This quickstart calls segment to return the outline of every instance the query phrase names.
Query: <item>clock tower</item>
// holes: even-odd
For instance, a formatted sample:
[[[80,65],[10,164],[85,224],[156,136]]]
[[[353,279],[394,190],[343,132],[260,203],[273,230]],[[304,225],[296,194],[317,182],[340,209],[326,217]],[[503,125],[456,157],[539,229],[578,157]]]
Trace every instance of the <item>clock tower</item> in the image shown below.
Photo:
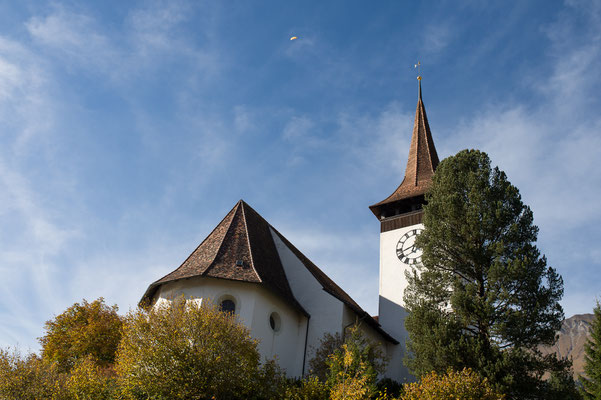
[[[415,238],[423,230],[422,217],[422,207],[425,202],[424,195],[431,184],[433,174],[439,162],[422,99],[421,77],[418,77],[418,98],[414,124],[407,163],[403,180],[396,190],[384,200],[369,207],[380,222],[380,270],[379,293],[379,322],[383,328],[399,341],[403,350],[392,356],[389,366],[403,369],[402,360],[407,333],[403,324],[407,314],[404,308],[403,294],[407,284],[404,271],[411,270],[411,266],[421,262],[421,250],[415,247]],[[407,371],[398,371],[402,375],[408,376]]]

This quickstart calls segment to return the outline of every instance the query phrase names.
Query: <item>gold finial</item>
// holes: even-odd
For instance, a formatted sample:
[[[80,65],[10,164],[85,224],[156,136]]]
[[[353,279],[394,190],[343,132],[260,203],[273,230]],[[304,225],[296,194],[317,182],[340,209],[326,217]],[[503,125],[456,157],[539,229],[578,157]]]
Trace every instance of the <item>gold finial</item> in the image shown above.
[[[422,96],[421,85],[421,79],[422,81],[421,72],[421,63],[419,60],[418,63],[413,67],[416,68],[418,70],[418,74],[417,78],[418,82],[418,98],[420,101]]]

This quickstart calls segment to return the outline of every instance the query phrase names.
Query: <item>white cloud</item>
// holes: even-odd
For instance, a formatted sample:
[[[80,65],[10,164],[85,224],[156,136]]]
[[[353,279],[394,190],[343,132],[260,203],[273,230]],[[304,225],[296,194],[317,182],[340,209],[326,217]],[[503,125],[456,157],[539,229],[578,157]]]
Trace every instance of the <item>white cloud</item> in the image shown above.
[[[211,46],[210,40],[205,41],[203,48],[196,47],[183,32],[177,29],[178,25],[186,21],[187,15],[185,2],[157,2],[133,11],[125,21],[112,32],[103,28],[95,17],[82,11],[76,11],[61,5],[55,6],[50,13],[44,16],[33,16],[25,25],[34,42],[46,50],[46,55],[57,64],[69,69],[76,68],[103,74],[120,83],[127,82],[133,78],[139,78],[140,74],[156,70],[168,60],[190,60],[196,71],[204,73],[202,79],[208,79],[218,73],[220,63],[217,49]],[[211,26],[207,25],[205,33],[209,40]]]
[[[448,46],[452,39],[453,31],[451,28],[450,23],[439,21],[440,22],[428,24],[423,31],[423,45],[419,47],[425,54],[432,55],[439,53]]]
[[[314,127],[314,123],[306,116],[293,116],[288,122],[284,128],[283,133],[283,137],[288,140],[298,140],[302,141],[306,143],[308,139],[312,139],[312,128]]]
[[[234,107],[234,126],[237,132],[242,133],[252,130],[256,127],[255,120],[255,116],[253,112],[246,106],[239,105]]]
[[[107,36],[102,33],[95,20],[87,15],[73,12],[59,6],[50,14],[44,17],[36,16],[31,18],[26,24],[27,30],[36,42],[48,48],[52,54],[59,57],[63,60],[95,70],[107,71],[114,67],[118,62],[117,58],[121,57]]]
[[[596,283],[601,277],[597,272],[598,260],[590,253],[581,251],[582,246],[596,246],[596,238],[592,237],[585,243],[570,243],[569,237],[577,238],[576,233],[601,222],[599,203],[601,196],[601,169],[598,165],[598,153],[601,148],[601,118],[595,101],[601,78],[597,72],[601,67],[601,26],[595,22],[599,16],[592,15],[582,20],[571,20],[572,14],[563,13],[557,23],[546,30],[552,43],[552,53],[548,55],[553,63],[551,77],[540,76],[532,83],[537,90],[536,105],[528,106],[521,103],[511,103],[488,105],[449,131],[456,133],[443,141],[443,149],[479,148],[489,153],[493,163],[508,173],[508,177],[520,190],[526,203],[532,206],[535,216],[535,223],[541,227],[541,246],[546,250],[550,264],[556,266],[564,276],[566,290],[564,304],[568,315],[581,310],[584,304],[593,305],[593,296],[598,290]],[[584,37],[576,32],[581,28],[589,31]],[[579,15],[585,9],[576,11]]]

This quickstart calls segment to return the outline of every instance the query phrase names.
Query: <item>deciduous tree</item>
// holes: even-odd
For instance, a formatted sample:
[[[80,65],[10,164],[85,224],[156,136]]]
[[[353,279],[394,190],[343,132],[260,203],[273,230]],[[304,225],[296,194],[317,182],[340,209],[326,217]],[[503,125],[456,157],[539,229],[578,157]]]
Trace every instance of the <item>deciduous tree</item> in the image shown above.
[[[47,361],[56,362],[61,372],[68,372],[78,360],[91,356],[95,359],[99,366],[106,367],[114,363],[116,350],[121,337],[121,318],[117,313],[118,309],[117,305],[109,306],[105,305],[103,297],[89,303],[84,299],[82,303],[76,303],[52,320],[47,321],[45,325],[46,334],[39,339],[42,346],[42,358]]]
[[[384,371],[386,363],[382,350],[380,346],[368,340],[361,332],[359,326],[353,326],[343,343],[341,348],[334,350],[333,354],[329,355],[328,364],[327,382],[331,390],[330,396],[332,400],[353,399],[369,399],[377,394],[377,387],[376,383],[378,375]]]
[[[116,368],[124,395],[134,398],[207,399],[251,398],[262,390],[256,387],[258,382],[266,383],[260,369],[257,342],[251,337],[248,329],[238,322],[234,314],[221,312],[215,307],[205,302],[201,305],[194,301],[175,301],[147,310],[139,309],[130,313],[125,320],[122,340],[119,346]]]

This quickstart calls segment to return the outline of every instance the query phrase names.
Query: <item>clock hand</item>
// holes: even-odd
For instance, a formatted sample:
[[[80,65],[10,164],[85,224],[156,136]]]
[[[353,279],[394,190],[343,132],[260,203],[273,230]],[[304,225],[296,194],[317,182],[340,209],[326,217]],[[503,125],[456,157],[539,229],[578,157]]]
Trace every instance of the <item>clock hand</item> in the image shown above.
[[[407,253],[413,253],[415,250],[415,245],[412,246],[407,248],[403,250],[403,253],[409,252]]]

